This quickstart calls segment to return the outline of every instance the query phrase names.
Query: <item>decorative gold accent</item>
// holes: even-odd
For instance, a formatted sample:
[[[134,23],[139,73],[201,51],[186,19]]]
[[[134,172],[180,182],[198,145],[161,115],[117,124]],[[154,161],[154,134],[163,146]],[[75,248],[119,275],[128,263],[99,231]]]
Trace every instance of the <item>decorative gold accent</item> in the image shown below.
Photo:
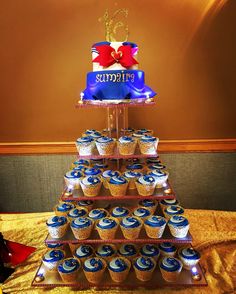
[[[127,41],[128,39],[129,34],[128,25],[126,24],[122,21],[116,20],[117,18],[122,16],[126,19],[127,19],[128,13],[128,9],[123,8],[121,9],[117,9],[110,17],[108,11],[109,10],[106,10],[103,16],[99,18],[99,22],[104,22],[105,28],[105,35],[106,41],[111,42],[120,41]],[[123,40],[121,40],[119,37],[119,40],[117,40],[116,35],[117,35],[117,31],[119,28],[123,28],[125,32],[125,36]]]
[[[149,103],[154,102],[154,99],[153,98],[149,98],[145,100],[145,103]]]
[[[43,275],[41,274],[39,276],[38,274],[35,278],[35,281],[38,283],[43,281],[45,279]]]
[[[84,101],[80,100],[79,99],[78,104],[83,104],[83,102]]]
[[[201,274],[197,273],[196,274],[192,274],[192,279],[196,281],[200,281],[201,279]]]
[[[167,189],[165,189],[164,192],[166,194],[171,194],[172,192],[173,191],[169,188]]]

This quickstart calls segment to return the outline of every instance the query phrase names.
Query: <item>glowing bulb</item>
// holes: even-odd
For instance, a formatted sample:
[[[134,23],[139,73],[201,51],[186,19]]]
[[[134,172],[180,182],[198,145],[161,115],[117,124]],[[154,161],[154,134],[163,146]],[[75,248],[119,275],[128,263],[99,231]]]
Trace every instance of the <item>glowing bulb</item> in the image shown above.
[[[80,94],[80,98],[83,99],[84,97],[84,92],[81,92]]]
[[[194,275],[198,273],[197,269],[198,268],[194,267],[190,270],[192,270],[192,272]]]
[[[167,187],[167,183],[165,183],[167,182],[163,183],[163,185],[162,185],[164,188]]]

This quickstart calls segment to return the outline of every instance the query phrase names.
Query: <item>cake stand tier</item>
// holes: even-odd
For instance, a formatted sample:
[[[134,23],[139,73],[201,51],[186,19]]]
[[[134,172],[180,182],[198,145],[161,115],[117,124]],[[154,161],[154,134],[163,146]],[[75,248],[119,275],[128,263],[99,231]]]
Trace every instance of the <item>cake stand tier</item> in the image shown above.
[[[77,108],[114,108],[133,107],[144,107],[153,106],[157,103],[152,99],[141,99],[137,100],[127,100],[127,102],[115,103],[109,103],[97,101],[81,100],[80,99],[76,105]]]

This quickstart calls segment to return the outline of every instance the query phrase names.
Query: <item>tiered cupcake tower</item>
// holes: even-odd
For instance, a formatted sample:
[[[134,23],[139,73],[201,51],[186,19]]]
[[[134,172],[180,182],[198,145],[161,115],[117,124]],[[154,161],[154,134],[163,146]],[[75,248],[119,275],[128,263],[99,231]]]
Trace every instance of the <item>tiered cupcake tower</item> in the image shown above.
[[[152,221],[161,223],[168,213],[174,214],[170,209],[164,212],[165,206],[165,200],[170,200],[174,203],[178,203],[173,190],[168,180],[157,186],[154,191],[147,196],[142,195],[142,189],[126,189],[125,195],[114,192],[108,180],[98,176],[103,182],[98,195],[92,194],[82,185],[78,188],[75,184],[71,186],[69,181],[65,178],[67,184],[60,198],[57,208],[64,204],[71,205],[70,209],[76,206],[80,211],[84,210],[81,205],[86,203],[87,207],[85,221],[90,227],[92,219],[93,226],[92,230],[80,230],[81,222],[75,220],[74,215],[57,212],[57,222],[62,214],[68,223],[66,232],[60,232],[62,237],[58,238],[58,231],[52,225],[52,219],[48,220],[49,234],[45,241],[48,250],[44,257],[32,283],[33,286],[49,287],[62,286],[71,286],[81,289],[87,289],[95,286],[100,289],[106,289],[114,287],[133,289],[140,287],[149,288],[166,287],[203,286],[207,284],[199,263],[191,259],[191,253],[196,260],[196,251],[191,252],[191,246],[192,237],[189,232],[182,235],[178,227],[172,230],[170,220],[164,228],[164,232],[160,232],[160,225],[157,229],[152,225]],[[103,131],[109,136],[117,139],[128,131],[128,107],[141,107],[155,105],[153,101],[146,100],[146,102],[118,104],[87,104],[83,101],[78,104],[78,108],[87,108],[102,107],[107,108],[107,129]],[[90,155],[78,155],[78,161],[83,162],[89,161],[92,166],[96,165],[96,161],[104,168],[107,162],[111,170],[118,170],[124,174],[124,166],[135,164],[137,159],[142,162],[155,162],[161,166],[157,150],[151,154],[143,154],[138,147],[132,155],[122,155],[116,147],[112,155],[102,155],[97,152]],[[128,208],[129,215],[141,221],[142,227],[138,234],[136,229],[130,233],[126,226],[127,218],[114,215],[116,208]],[[105,212],[103,220],[93,219],[96,209]],[[104,230],[103,225],[112,224],[114,220],[116,230]],[[99,271],[94,273],[91,267],[102,267]],[[142,219],[141,212],[150,214]],[[185,255],[180,253],[187,248],[190,248],[189,252],[184,251]],[[51,256],[50,250],[58,251]],[[69,270],[74,267],[76,269],[73,273]],[[76,172],[82,172],[78,166]],[[176,256],[177,263],[171,256]],[[150,204],[155,205],[151,208],[147,206]],[[107,211],[109,216],[107,222],[106,217]],[[186,263],[183,267],[182,261]],[[104,161],[99,163],[99,159]],[[110,256],[105,256],[110,252]],[[66,264],[65,259],[69,260]]]

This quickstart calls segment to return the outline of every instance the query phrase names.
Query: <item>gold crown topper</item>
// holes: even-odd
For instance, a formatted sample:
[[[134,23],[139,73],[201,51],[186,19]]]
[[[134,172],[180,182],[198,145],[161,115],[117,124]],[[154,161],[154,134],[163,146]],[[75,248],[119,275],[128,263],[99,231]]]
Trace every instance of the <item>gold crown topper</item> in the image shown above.
[[[106,10],[103,16],[99,18],[99,22],[104,22],[105,28],[105,35],[106,41],[110,42],[119,41],[127,41],[129,35],[128,26],[126,22],[125,24],[126,20],[127,22],[128,10],[123,8],[116,10],[110,17],[108,11],[109,10]],[[119,20],[120,17],[124,17],[124,22],[123,20]],[[118,32],[118,29],[120,29],[123,28],[123,30],[122,30]],[[124,35],[123,37],[122,39],[122,35]]]

